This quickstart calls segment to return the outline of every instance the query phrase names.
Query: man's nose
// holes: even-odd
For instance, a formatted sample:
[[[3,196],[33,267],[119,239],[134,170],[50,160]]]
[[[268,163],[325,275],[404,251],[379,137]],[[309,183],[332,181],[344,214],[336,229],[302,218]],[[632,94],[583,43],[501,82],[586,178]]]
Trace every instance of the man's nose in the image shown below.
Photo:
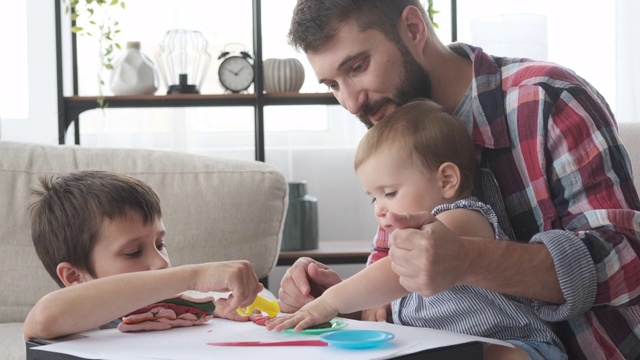
[[[357,85],[352,83],[347,82],[341,86],[340,89],[336,95],[339,103],[352,114],[356,115],[360,114],[366,102],[366,96],[365,92],[360,89]]]

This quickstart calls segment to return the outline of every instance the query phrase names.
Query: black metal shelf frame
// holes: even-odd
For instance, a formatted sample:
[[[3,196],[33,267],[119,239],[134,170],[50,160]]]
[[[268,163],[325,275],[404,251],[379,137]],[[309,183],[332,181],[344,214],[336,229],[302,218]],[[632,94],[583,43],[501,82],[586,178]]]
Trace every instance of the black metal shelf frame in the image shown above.
[[[255,159],[259,161],[265,161],[264,126],[264,106],[271,105],[335,105],[339,103],[330,93],[322,94],[300,94],[296,93],[280,94],[264,94],[262,53],[261,0],[252,0],[253,35],[254,71],[254,94],[208,95],[158,95],[136,96],[108,96],[104,99],[109,108],[140,108],[163,107],[204,107],[227,106],[254,106]],[[64,96],[63,88],[62,49],[62,32],[63,28],[61,0],[55,0],[56,12],[55,18],[56,26],[57,89],[58,95],[58,136],[59,144],[64,144],[68,128],[73,124],[75,136],[74,140],[75,144],[80,144],[80,133],[79,122],[81,112],[98,108],[97,97],[93,96],[78,96],[77,67],[77,49],[76,36],[72,33],[72,52],[73,96]]]

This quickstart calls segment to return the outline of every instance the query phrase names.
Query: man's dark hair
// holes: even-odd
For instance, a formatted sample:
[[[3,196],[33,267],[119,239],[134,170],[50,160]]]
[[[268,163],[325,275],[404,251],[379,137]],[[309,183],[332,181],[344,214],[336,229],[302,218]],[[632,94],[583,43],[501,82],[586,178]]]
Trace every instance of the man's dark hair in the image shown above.
[[[79,171],[63,175],[40,178],[40,189],[32,189],[32,194],[37,198],[31,205],[31,236],[37,253],[45,268],[60,287],[64,286],[56,271],[58,264],[68,262],[95,277],[95,270],[91,255],[99,237],[104,220],[124,218],[138,212],[146,225],[161,216],[160,200],[155,192],[150,187],[140,180],[132,177],[104,171]]]
[[[428,27],[432,27],[424,8],[418,0],[299,0],[294,10],[288,37],[290,45],[306,53],[315,52],[332,39],[340,25],[346,21],[354,19],[360,30],[376,29],[380,31],[392,41],[396,43],[400,42],[398,30],[398,24],[403,10],[408,6],[414,6],[419,9]]]

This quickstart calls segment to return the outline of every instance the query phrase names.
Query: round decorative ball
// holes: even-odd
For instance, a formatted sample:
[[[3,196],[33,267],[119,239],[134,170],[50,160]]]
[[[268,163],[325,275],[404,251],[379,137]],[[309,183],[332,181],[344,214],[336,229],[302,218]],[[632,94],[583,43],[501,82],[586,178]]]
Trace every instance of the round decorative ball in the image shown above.
[[[298,92],[303,85],[305,76],[303,66],[301,62],[294,58],[281,59],[271,58],[263,61],[264,77],[264,90],[268,93]]]

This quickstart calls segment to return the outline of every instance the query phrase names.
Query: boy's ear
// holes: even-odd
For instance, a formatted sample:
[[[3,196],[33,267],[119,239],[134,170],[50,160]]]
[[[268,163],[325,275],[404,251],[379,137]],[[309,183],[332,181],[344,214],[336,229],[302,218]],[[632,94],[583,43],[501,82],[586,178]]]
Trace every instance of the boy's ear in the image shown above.
[[[92,278],[84,271],[80,270],[71,264],[67,262],[63,262],[58,265],[56,271],[58,276],[62,282],[65,286],[69,286],[85,282]]]
[[[446,199],[452,199],[456,196],[458,189],[460,185],[460,171],[457,165],[451,162],[446,162],[439,166],[438,173],[438,179],[441,186],[442,196]]]

